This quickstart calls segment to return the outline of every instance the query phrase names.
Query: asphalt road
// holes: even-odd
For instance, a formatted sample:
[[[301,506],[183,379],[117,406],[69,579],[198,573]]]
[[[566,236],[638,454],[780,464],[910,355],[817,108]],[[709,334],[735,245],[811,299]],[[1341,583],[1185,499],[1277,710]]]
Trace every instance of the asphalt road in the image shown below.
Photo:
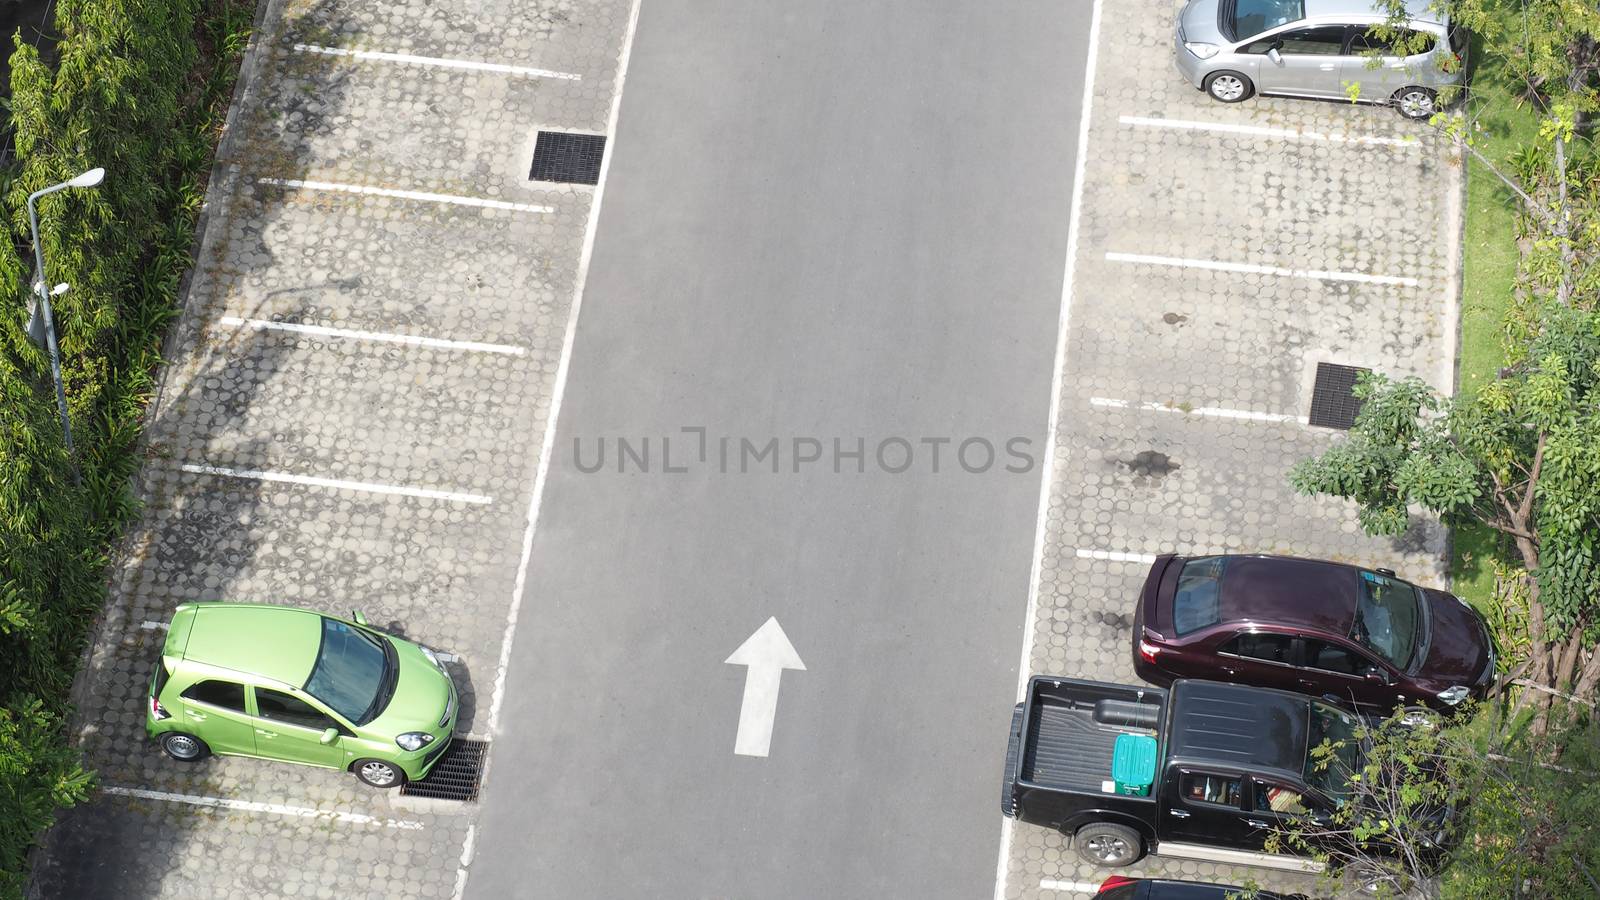
[[[999,777],[1021,643],[1061,289],[1089,7],[1087,2],[759,2],[645,0],[642,7],[512,663],[467,892],[472,897],[980,898],[992,892],[999,835]],[[776,616],[807,668],[783,673],[769,757],[734,754],[746,669],[723,661],[770,616]],[[964,471],[954,451],[968,437],[989,440],[997,460],[981,475]],[[650,443],[647,474],[632,457],[618,474],[617,438]],[[777,437],[779,473],[750,454]],[[834,456],[834,438],[847,453],[864,441],[865,460]],[[971,444],[966,462],[982,469],[983,445]],[[696,427],[708,429],[706,460],[700,458]]]

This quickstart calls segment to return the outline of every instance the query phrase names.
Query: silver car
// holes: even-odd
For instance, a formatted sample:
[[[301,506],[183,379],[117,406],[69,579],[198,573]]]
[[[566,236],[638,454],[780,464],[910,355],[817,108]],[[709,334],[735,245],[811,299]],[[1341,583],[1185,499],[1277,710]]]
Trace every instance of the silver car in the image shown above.
[[[1191,84],[1220,102],[1240,102],[1255,93],[1316,98],[1356,99],[1361,102],[1391,104],[1407,118],[1424,119],[1435,113],[1440,89],[1461,83],[1466,51],[1466,34],[1450,26],[1444,15],[1429,10],[1430,0],[1406,0],[1407,31],[1387,42],[1369,31],[1386,19],[1371,0],[1189,0],[1178,16],[1175,52],[1177,68]]]

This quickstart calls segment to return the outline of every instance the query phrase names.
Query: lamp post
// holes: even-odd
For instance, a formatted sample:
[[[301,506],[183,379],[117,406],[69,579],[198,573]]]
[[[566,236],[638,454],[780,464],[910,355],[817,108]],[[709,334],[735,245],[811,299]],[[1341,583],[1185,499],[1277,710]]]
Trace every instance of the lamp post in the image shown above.
[[[39,198],[67,188],[92,187],[101,183],[105,174],[104,169],[96,167],[64,182],[36,191],[29,195],[27,202],[36,260],[36,280],[32,286],[37,298],[38,308],[43,320],[46,348],[49,354],[56,399],[64,435],[66,449],[70,457],[74,452],[71,430],[60,365],[60,357],[50,302],[51,297],[64,291],[66,285],[58,285],[54,291],[48,289],[35,205]]]

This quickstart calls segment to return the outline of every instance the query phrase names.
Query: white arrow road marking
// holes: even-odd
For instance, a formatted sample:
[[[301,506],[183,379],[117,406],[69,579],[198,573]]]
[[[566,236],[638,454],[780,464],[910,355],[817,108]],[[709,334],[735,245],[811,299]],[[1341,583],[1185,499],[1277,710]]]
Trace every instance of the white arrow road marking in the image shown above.
[[[768,757],[773,730],[782,669],[803,670],[807,669],[776,619],[771,617],[725,660],[725,664],[747,666],[747,673],[734,752],[738,755]]]

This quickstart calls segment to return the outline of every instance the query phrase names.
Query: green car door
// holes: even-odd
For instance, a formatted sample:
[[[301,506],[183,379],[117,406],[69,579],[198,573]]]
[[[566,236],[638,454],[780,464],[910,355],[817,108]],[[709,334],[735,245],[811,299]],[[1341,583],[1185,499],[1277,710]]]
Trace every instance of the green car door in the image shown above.
[[[220,679],[206,679],[195,682],[180,693],[181,716],[194,734],[209,745],[215,752],[248,755],[256,754],[255,722],[246,710],[245,685]]]
[[[263,757],[332,768],[343,768],[343,752],[339,735],[329,742],[323,741],[328,729],[335,729],[342,735],[348,731],[334,719],[295,696],[265,687],[252,687],[257,714],[254,731],[256,754]]]

